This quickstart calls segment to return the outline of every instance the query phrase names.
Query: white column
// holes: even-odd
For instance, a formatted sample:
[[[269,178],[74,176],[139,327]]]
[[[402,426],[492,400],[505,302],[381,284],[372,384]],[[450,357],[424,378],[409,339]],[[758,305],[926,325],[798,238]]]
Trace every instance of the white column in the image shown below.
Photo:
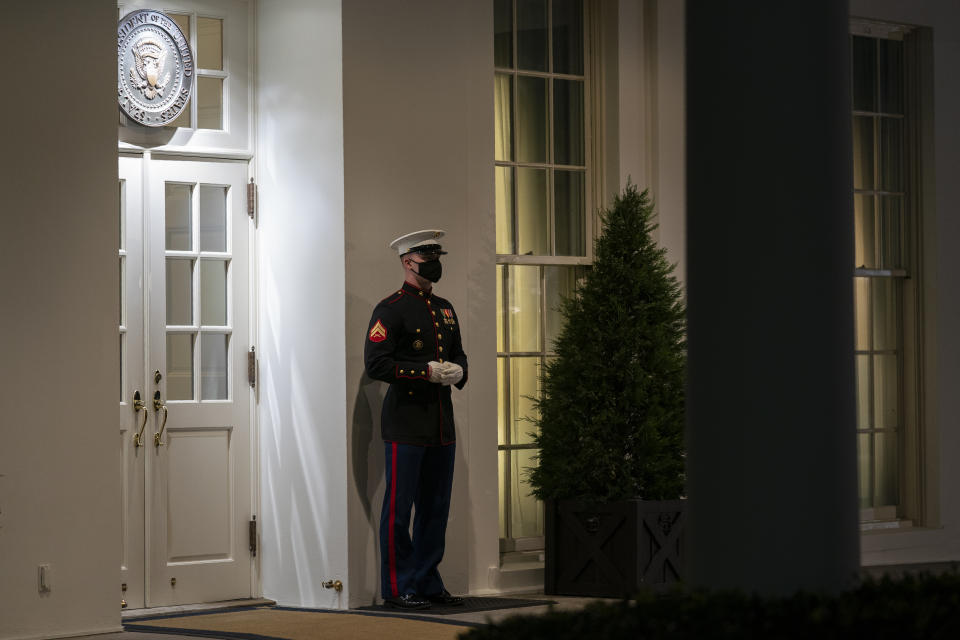
[[[689,505],[687,564],[690,583],[710,587],[737,587],[764,593],[788,593],[798,589],[841,589],[858,571],[858,552],[853,353],[851,158],[847,2],[836,0],[793,2],[690,0],[687,5],[687,104],[689,355],[688,439]]]
[[[261,556],[263,595],[284,604],[328,608],[346,608],[351,586],[347,578],[347,495],[344,312],[344,227],[341,0],[263,0],[257,4],[257,151],[256,174],[259,187],[259,345],[260,371],[259,394],[262,547]],[[323,587],[325,581],[340,579],[346,587],[342,594]]]

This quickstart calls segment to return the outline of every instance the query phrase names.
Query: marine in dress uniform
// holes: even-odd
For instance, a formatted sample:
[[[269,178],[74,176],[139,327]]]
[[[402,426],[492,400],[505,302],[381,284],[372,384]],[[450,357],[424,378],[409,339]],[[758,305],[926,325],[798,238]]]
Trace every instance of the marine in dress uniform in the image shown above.
[[[387,606],[405,609],[428,609],[432,603],[447,606],[462,604],[462,599],[447,592],[437,568],[443,556],[454,466],[456,436],[450,387],[462,389],[467,380],[467,358],[462,347],[459,320],[450,302],[434,294],[431,287],[442,275],[440,230],[423,230],[399,237],[389,245],[399,253],[406,277],[402,286],[381,301],[373,310],[365,341],[365,366],[369,377],[389,383],[382,407],[381,426],[385,449],[386,486],[380,523],[381,593]],[[411,507],[415,507],[412,540],[409,531]]]

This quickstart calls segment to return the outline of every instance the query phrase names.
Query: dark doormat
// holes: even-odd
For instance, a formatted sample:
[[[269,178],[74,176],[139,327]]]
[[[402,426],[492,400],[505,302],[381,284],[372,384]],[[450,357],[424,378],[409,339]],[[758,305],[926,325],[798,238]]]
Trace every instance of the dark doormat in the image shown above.
[[[543,600],[501,597],[463,597],[463,606],[442,606],[434,604],[428,609],[410,611],[388,607],[384,605],[374,605],[355,608],[354,611],[373,611],[378,612],[422,615],[450,615],[463,613],[487,611],[536,606],[541,606],[557,604],[555,600]]]
[[[425,616],[391,615],[382,613],[335,610],[319,610],[284,607],[254,607],[238,609],[170,614],[139,618],[134,622],[124,622],[124,630],[131,631],[232,640],[329,640],[333,638],[348,638],[352,640],[380,640],[398,638],[416,638],[420,640],[455,640],[463,633],[482,624],[451,619],[431,619]]]

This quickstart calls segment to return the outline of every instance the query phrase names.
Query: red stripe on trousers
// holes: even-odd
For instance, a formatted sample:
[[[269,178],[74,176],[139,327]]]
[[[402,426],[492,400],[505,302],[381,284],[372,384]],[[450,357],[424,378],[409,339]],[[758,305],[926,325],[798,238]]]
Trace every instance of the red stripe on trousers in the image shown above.
[[[389,560],[390,580],[392,591],[392,595],[395,597],[399,596],[397,582],[395,545],[394,534],[396,510],[397,470],[397,455],[398,447],[397,443],[392,443],[391,484],[390,509],[388,532]]]

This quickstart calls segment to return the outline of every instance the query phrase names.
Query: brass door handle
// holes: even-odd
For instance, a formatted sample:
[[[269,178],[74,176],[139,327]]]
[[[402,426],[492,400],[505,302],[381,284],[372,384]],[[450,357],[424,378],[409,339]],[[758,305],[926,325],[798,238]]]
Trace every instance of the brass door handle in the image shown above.
[[[163,410],[163,418],[160,429],[154,436],[154,442],[156,448],[165,444],[162,440],[162,434],[165,428],[168,416],[168,411],[166,405],[161,402],[160,390],[157,390],[154,395],[153,403],[155,411]]]
[[[135,413],[143,411],[143,420],[138,433],[134,435],[134,443],[136,448],[143,447],[143,442],[142,435],[145,428],[148,416],[145,405],[141,399],[139,390],[136,390],[134,396],[134,400],[133,404]]]

